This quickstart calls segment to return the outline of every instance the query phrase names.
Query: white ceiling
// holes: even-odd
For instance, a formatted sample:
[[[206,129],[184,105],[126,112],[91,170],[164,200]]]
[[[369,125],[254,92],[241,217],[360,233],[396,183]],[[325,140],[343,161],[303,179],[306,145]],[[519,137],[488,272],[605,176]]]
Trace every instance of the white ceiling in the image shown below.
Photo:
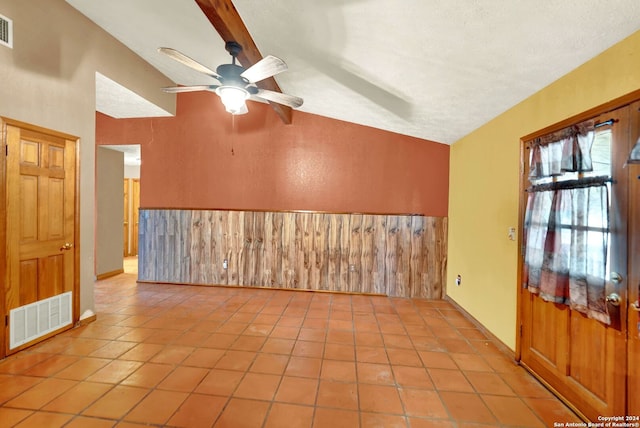
[[[125,87],[96,71],[96,110],[115,118],[132,118],[172,116],[170,113],[154,104]]]
[[[263,56],[271,54],[286,60],[289,70],[275,77],[283,92],[305,98],[302,111],[448,144],[454,142],[629,35],[640,30],[640,0],[561,0],[309,0],[234,0],[235,5]],[[193,0],[66,0],[73,6],[145,59],[177,84],[187,85],[216,83],[210,78],[157,53],[158,46],[172,47],[213,69],[219,64],[231,62],[222,40]]]
[[[103,148],[119,151],[123,153],[124,161],[124,165],[129,166],[141,166],[141,149],[139,144],[128,144],[126,145],[102,145],[99,147]]]

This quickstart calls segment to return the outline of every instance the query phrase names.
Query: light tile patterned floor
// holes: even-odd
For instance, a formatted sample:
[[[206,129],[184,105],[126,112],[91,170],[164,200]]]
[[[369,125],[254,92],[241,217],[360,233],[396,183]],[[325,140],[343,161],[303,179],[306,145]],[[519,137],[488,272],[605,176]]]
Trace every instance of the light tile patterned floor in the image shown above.
[[[408,427],[553,426],[554,422],[580,421],[576,416],[521,368],[515,365],[479,330],[447,302],[273,290],[136,284],[136,274],[128,273],[96,283],[97,322],[67,332],[0,362],[0,427],[133,427],[138,426],[221,427]]]

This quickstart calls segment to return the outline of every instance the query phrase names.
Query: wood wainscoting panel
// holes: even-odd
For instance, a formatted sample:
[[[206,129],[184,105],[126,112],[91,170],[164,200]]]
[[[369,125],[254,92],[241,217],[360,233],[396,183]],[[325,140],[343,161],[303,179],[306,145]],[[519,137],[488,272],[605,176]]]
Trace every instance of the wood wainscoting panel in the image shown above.
[[[445,294],[447,218],[412,215],[341,214],[327,213],[157,209],[140,209],[139,281],[211,285],[229,285],[379,294],[402,297],[443,298]]]

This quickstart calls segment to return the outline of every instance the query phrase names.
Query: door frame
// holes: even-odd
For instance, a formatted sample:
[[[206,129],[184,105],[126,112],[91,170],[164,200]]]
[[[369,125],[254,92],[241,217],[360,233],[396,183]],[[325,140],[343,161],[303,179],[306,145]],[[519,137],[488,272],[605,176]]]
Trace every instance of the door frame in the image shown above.
[[[527,200],[526,196],[527,178],[524,174],[527,157],[526,142],[550,133],[555,132],[572,125],[610,112],[631,104],[640,100],[640,89],[632,92],[590,109],[520,138],[520,165],[519,202],[518,233],[517,282],[517,290],[516,336],[515,359],[520,363],[522,355],[523,323],[523,308],[526,290],[522,288],[524,252],[524,216]],[[538,374],[526,369],[535,377],[577,414],[586,420],[585,416],[569,401],[556,390],[543,378]]]
[[[79,282],[80,276],[80,160],[79,152],[80,142],[79,137],[69,134],[5,117],[0,116],[0,139],[5,156],[0,167],[0,219],[0,271],[5,273],[2,283],[6,284],[6,249],[7,244],[6,235],[6,219],[7,213],[6,208],[7,188],[6,164],[7,142],[7,126],[12,126],[61,138],[73,142],[75,157],[75,176],[73,180],[75,189],[74,196],[74,244],[73,248],[74,268],[74,277],[72,287],[73,294],[72,317],[72,327],[78,322],[80,315],[80,286]],[[0,291],[0,313],[5,319],[5,327],[0,329],[0,359],[4,358],[9,354],[8,345],[8,315],[5,304],[6,294],[5,286],[1,286]],[[26,345],[14,349],[11,353],[21,350],[31,345]],[[57,332],[45,336],[41,339],[57,334]]]
[[[554,124],[520,138],[520,169],[519,173],[520,177],[519,190],[518,244],[517,273],[517,287],[516,340],[515,355],[516,361],[520,361],[521,357],[522,321],[521,313],[522,309],[522,298],[523,290],[521,286],[522,280],[522,262],[524,259],[524,254],[522,245],[524,244],[524,216],[527,201],[526,197],[527,179],[524,175],[526,157],[525,142],[562,129],[572,125],[606,113],[617,109],[640,100],[640,89],[588,110],[582,113],[572,116]]]
[[[630,302],[638,302],[640,298],[640,197],[630,198],[629,225],[629,232],[630,238],[629,242],[628,261],[629,269],[628,273],[629,293],[628,298]],[[640,369],[636,363],[640,355],[640,332],[637,327],[640,322],[640,311],[630,310],[627,317],[628,335],[629,333],[627,344],[628,348],[627,369],[628,380],[627,385],[627,396],[638,396],[640,392]],[[640,195],[640,164],[627,164],[630,173],[629,184],[630,195]],[[631,116],[630,142],[632,146],[640,137],[640,101],[632,105],[639,113]],[[628,402],[627,415],[638,415],[640,411],[640,403],[636,402]]]

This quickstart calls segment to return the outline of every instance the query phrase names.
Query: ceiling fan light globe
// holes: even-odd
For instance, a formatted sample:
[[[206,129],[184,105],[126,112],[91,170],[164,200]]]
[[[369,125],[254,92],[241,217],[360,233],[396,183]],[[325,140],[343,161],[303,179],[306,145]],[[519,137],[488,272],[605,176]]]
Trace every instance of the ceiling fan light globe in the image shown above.
[[[225,107],[226,111],[232,114],[240,114],[245,108],[245,100],[249,97],[249,93],[245,89],[233,86],[221,86],[216,88],[216,92],[220,98]]]

